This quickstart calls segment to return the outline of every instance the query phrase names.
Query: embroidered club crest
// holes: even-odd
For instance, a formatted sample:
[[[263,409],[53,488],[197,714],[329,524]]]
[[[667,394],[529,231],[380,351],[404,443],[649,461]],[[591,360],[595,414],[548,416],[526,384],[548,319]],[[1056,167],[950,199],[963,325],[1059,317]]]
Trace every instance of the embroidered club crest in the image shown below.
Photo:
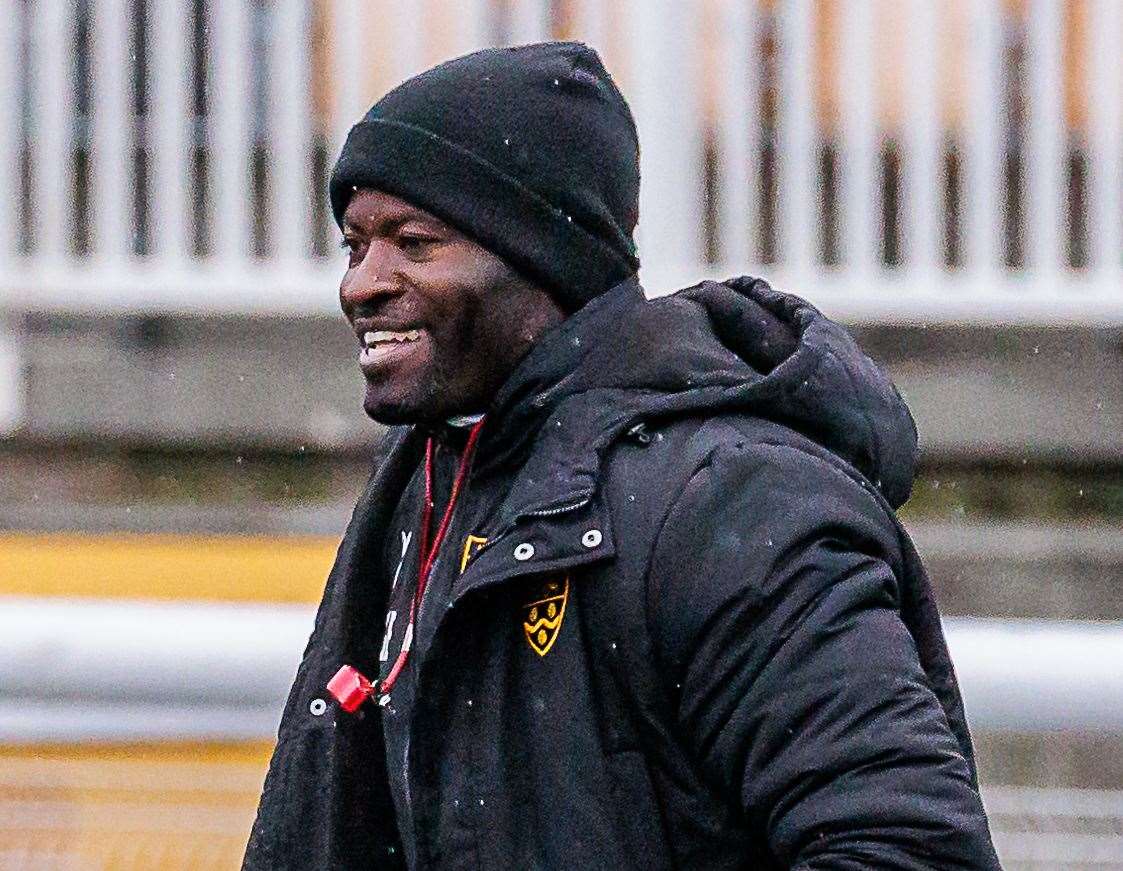
[[[530,647],[540,656],[544,656],[550,651],[558,636],[565,613],[569,591],[569,577],[562,581],[550,580],[539,586],[534,600],[523,606],[523,627],[525,636]]]

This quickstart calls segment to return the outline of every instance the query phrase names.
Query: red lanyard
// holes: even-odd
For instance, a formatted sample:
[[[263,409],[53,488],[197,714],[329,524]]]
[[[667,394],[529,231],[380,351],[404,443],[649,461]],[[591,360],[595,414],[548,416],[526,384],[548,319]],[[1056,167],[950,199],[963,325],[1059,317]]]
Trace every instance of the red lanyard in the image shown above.
[[[456,503],[467,477],[474,449],[484,423],[483,418],[471,428],[461,456],[457,473],[454,479],[447,506],[430,547],[429,534],[433,509],[433,461],[434,443],[431,437],[427,440],[425,459],[425,491],[420,526],[419,572],[417,585],[411,604],[408,623],[403,640],[403,645],[390,671],[379,687],[380,703],[384,704],[406,663],[412,647],[416,617],[420,607],[434,562],[448,530]]]

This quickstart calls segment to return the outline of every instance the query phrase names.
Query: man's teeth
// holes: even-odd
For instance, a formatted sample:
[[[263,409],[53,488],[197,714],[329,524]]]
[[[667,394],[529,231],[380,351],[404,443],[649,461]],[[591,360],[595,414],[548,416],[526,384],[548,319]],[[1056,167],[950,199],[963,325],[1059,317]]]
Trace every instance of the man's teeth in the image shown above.
[[[387,342],[406,342],[416,340],[420,338],[420,330],[413,329],[404,332],[390,331],[369,331],[364,334],[363,341],[364,345],[372,348],[375,344]]]

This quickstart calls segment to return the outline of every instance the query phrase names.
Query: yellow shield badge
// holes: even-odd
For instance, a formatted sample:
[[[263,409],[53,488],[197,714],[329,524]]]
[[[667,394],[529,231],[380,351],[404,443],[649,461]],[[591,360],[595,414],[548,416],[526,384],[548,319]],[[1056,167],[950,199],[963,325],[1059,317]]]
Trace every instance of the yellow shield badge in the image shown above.
[[[545,656],[552,647],[558,636],[565,613],[569,591],[569,578],[565,577],[564,581],[552,580],[546,582],[539,587],[533,601],[523,606],[524,617],[523,626],[525,636],[531,648],[540,656]]]

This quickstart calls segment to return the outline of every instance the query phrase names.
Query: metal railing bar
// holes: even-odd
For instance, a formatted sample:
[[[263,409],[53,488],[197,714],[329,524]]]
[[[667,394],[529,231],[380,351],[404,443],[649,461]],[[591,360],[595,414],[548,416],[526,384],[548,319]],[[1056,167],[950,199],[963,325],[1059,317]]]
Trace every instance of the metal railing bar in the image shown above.
[[[169,264],[180,264],[188,259],[192,237],[190,215],[190,168],[193,113],[190,90],[191,58],[188,39],[190,33],[188,7],[182,0],[148,0],[147,26],[151,48],[150,59],[147,68],[152,88],[152,98],[149,103],[147,152],[151,169],[148,190],[148,200],[152,218],[150,241],[154,256]]]
[[[990,785],[986,793],[986,807],[990,815],[1074,818],[1123,819],[1123,790]]]
[[[273,258],[281,262],[305,259],[311,255],[311,130],[309,80],[309,56],[307,38],[309,9],[304,1],[270,5],[267,11],[267,83],[268,102],[266,114],[266,146],[269,197],[268,208]]]
[[[515,0],[510,6],[510,20],[509,43],[518,45],[551,39],[550,27],[551,29],[550,0]]]
[[[942,21],[942,5],[925,0],[911,0],[906,17],[908,32],[904,35],[908,68],[908,86],[905,90],[905,105],[903,138],[905,192],[903,205],[905,261],[909,269],[924,274],[933,274],[943,267],[942,241],[943,237],[943,174],[944,136],[938,75],[941,61],[940,44]]]
[[[331,74],[333,99],[332,140],[330,146],[330,153],[333,159],[339,153],[352,126],[357,123],[369,107],[364,87],[367,77],[364,73],[366,67],[375,60],[363,51],[362,27],[355,26],[362,16],[362,0],[333,0],[330,5],[332,20],[331,36],[333,41]]]
[[[20,32],[24,17],[19,12],[10,11],[0,17],[0,116],[6,120],[0,127],[0,166],[0,272],[6,270],[17,257],[20,238],[21,199],[20,156],[23,148],[23,112],[20,83]]]
[[[1033,159],[1026,161],[1027,183],[1026,223],[1024,228],[1027,265],[1048,270],[1064,269],[1068,265],[1067,240],[1069,232],[1067,167],[1068,161],[1068,134],[1064,115],[1062,51],[1064,46],[1063,5],[1052,0],[1032,0],[1027,19],[1026,103],[1028,107],[1027,148]]]
[[[133,256],[133,219],[127,198],[121,194],[134,188],[133,159],[137,121],[130,105],[129,10],[127,0],[103,0],[93,5],[93,73],[91,105],[98,107],[91,113],[92,141],[92,248],[96,256],[109,262]]]
[[[208,81],[212,83],[207,138],[212,184],[211,205],[215,220],[212,248],[216,262],[238,264],[246,262],[251,250],[251,225],[250,210],[252,131],[252,88],[250,54],[250,20],[246,0],[226,0],[207,4],[211,50],[208,55],[209,69]]]
[[[30,741],[45,735],[77,737],[84,728],[92,738],[203,729],[211,736],[229,729],[244,737],[270,734],[263,718],[270,709],[277,717],[312,623],[313,609],[305,606],[202,603],[170,603],[6,597],[0,615],[0,740]],[[1123,677],[1116,664],[1123,660],[1123,623],[1109,622],[948,618],[945,629],[973,729],[981,731],[1036,732],[1058,729],[1123,732]],[[37,655],[46,643],[56,652],[47,662]],[[49,715],[55,709],[70,716]],[[36,669],[25,667],[34,658]]]
[[[1089,143],[1091,174],[1091,214],[1088,223],[1091,247],[1091,262],[1103,281],[1120,285],[1120,274],[1123,269],[1123,122],[1123,74],[1119,60],[1119,46],[1123,39],[1123,6],[1116,0],[1094,0],[1088,5],[1090,38],[1085,47],[1090,61],[1088,65]]]
[[[723,262],[749,264],[755,257],[751,240],[758,236],[756,212],[752,202],[759,180],[757,156],[761,123],[760,102],[760,59],[754,47],[758,24],[756,6],[748,3],[724,3],[720,9],[719,102],[719,113],[716,132],[720,165],[720,249]]]
[[[632,0],[628,25],[629,100],[640,136],[640,221],[636,235],[642,262],[648,267],[697,259],[702,249],[703,144],[696,21],[689,4],[663,0],[655,4]]]
[[[1004,152],[1003,54],[1004,40],[1002,7],[991,0],[971,0],[965,57],[967,87],[966,128],[961,137],[963,162],[965,167],[961,197],[965,204],[962,214],[963,259],[966,269],[990,279],[1003,265],[1002,187]]]
[[[780,258],[794,274],[808,274],[817,261],[815,229],[816,199],[818,188],[817,162],[815,158],[817,139],[811,83],[811,43],[813,6],[810,0],[789,0],[778,7],[776,13],[778,42],[779,92],[776,137],[777,157],[779,165],[777,195]]]
[[[73,216],[68,211],[73,201],[73,101],[74,18],[66,13],[65,5],[51,0],[35,0],[26,6],[30,22],[31,134],[31,213],[34,217],[32,235],[35,257],[57,262],[72,255]]]
[[[839,148],[841,159],[842,247],[842,259],[846,269],[860,275],[872,276],[880,267],[880,237],[882,229],[879,208],[881,200],[878,169],[880,145],[875,98],[873,35],[876,18],[873,0],[855,0],[841,26],[839,53],[839,68],[846,70],[845,80],[841,82]]]

